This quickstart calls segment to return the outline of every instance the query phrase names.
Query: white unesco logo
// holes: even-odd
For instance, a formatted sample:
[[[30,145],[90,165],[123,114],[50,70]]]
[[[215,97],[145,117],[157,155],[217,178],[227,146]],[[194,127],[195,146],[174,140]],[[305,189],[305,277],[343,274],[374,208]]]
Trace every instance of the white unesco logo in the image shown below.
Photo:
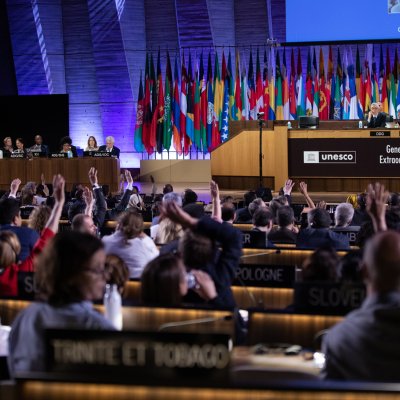
[[[319,163],[319,151],[304,151],[304,163]]]
[[[343,163],[350,164],[348,163],[355,164],[356,162],[356,151],[303,151],[303,159],[305,164],[314,163],[327,163],[332,164]]]

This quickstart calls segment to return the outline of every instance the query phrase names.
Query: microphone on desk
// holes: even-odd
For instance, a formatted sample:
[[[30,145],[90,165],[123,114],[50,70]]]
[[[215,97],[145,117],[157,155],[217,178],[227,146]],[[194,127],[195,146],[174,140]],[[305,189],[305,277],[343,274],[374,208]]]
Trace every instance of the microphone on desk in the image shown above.
[[[233,316],[231,315],[224,315],[226,316],[218,317],[210,317],[194,319],[180,321],[174,322],[165,323],[159,326],[158,330],[159,332],[173,328],[193,325],[204,324],[212,323],[222,321],[229,321],[233,320]]]
[[[265,115],[265,113],[263,112],[258,112],[257,115],[257,119],[259,119]]]

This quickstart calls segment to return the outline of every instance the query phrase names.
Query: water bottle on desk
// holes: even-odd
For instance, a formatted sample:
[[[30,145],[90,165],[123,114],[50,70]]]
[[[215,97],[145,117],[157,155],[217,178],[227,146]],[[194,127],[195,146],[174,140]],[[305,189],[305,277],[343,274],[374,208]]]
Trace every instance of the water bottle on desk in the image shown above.
[[[363,128],[363,122],[361,119],[358,124],[358,128],[361,129]]]
[[[122,305],[121,296],[119,292],[116,284],[106,284],[106,290],[104,296],[105,318],[118,330],[122,330]]]

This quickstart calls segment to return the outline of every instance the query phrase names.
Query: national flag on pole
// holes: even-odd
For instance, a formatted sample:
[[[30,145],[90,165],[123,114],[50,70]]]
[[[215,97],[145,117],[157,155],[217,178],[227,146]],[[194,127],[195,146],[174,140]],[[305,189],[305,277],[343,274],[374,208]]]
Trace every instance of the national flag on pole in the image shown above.
[[[354,64],[351,48],[350,49],[350,62],[348,66],[349,87],[350,91],[350,112],[349,119],[359,119],[358,108],[357,96],[356,87],[355,77]]]
[[[375,55],[374,47],[373,46],[372,55],[372,71],[371,75],[372,95],[371,102],[376,102],[380,101],[379,88],[379,83],[378,79],[376,62]],[[367,108],[366,111],[368,111]]]
[[[245,59],[246,58],[242,57],[242,62],[243,62],[241,70],[241,88],[242,110],[242,119],[247,120],[249,120],[250,107],[249,102],[248,92],[249,92],[247,77],[247,73]]]
[[[203,152],[208,152],[207,135],[207,113],[208,109],[207,88],[207,83],[205,77],[205,72],[203,60],[203,53],[201,53],[200,64],[200,78],[201,82],[200,93],[200,128],[201,144],[201,148]]]
[[[213,125],[214,105],[214,99],[213,90],[212,75],[211,52],[209,52],[208,61],[207,85],[207,142],[208,150],[211,151],[212,149],[212,129]]]
[[[204,76],[204,68],[201,72],[199,69],[199,65],[197,65],[196,68],[195,80],[194,97],[194,143],[197,149],[201,151],[202,150],[201,141],[201,104],[200,99],[202,83]],[[202,53],[201,55],[201,63],[202,61]],[[202,72],[202,77],[201,75]]]
[[[257,118],[256,106],[257,102],[255,89],[254,74],[254,72],[252,50],[250,50],[250,56],[248,74],[248,90],[247,94],[249,107],[249,113],[247,117],[247,118],[251,120],[256,120]]]
[[[310,49],[308,50],[307,63],[306,85],[306,115],[310,116],[311,115],[313,114],[313,104],[314,100],[313,91],[313,82],[311,68],[311,58]]]
[[[313,103],[313,116],[319,116],[319,107],[320,99],[319,82],[318,71],[316,59],[316,52],[314,47],[313,58],[312,70],[313,84],[313,96],[314,94]]]
[[[372,100],[372,85],[370,72],[368,60],[366,58],[365,63],[365,74],[364,81],[365,101],[365,105],[364,112],[368,112],[368,109],[369,111]]]
[[[289,97],[289,108],[290,114],[289,119],[294,120],[295,120],[297,116],[297,112],[296,107],[297,107],[296,92],[296,83],[297,85],[296,76],[296,68],[295,66],[294,51],[292,47],[291,56],[291,67],[290,76]]]
[[[240,51],[236,50],[235,57],[235,100],[232,113],[233,120],[242,120],[242,108],[241,87],[241,82],[240,61],[240,57],[239,52]]]
[[[182,138],[185,144],[187,134],[186,131],[187,106],[187,73],[185,63],[184,52],[182,56],[181,75],[181,79],[180,110],[180,128],[181,140]],[[183,149],[186,156],[189,150],[184,144]]]
[[[264,94],[262,78],[261,74],[261,70],[259,52],[259,48],[257,48],[256,70],[256,114],[260,112],[264,112]]]
[[[157,60],[157,84],[156,88],[157,94],[157,106],[154,112],[152,120],[152,137],[155,132],[155,146],[158,153],[162,152],[163,135],[164,127],[164,117],[165,113],[164,106],[165,106],[164,99],[164,94],[162,77],[160,57],[160,51],[159,49]]]
[[[142,138],[143,144],[148,154],[151,155],[153,152],[153,148],[150,144],[150,136],[152,116],[151,107],[151,97],[150,84],[151,86],[150,77],[150,71],[149,56],[150,55],[146,54],[145,79],[145,89],[143,107],[143,133]]]
[[[172,112],[173,134],[173,138],[174,148],[180,156],[182,153],[182,138],[180,132],[180,98],[179,77],[179,73],[177,57],[175,57],[174,74],[174,89],[172,105]]]
[[[275,107],[275,100],[276,96],[275,91],[275,50],[271,47],[270,52],[268,66],[268,79],[269,87],[268,91],[269,95],[269,100],[268,119],[271,120],[275,120],[276,118]]]
[[[171,146],[171,141],[173,133],[172,120],[172,100],[173,90],[172,71],[169,52],[167,50],[167,61],[165,79],[165,103],[164,124],[163,141],[163,145],[164,149],[169,150]]]
[[[302,65],[301,58],[301,54],[300,49],[298,49],[297,68],[297,79],[296,83],[297,103],[297,115],[298,117],[306,115],[305,92],[305,87],[303,79]]]
[[[280,65],[280,60],[279,51],[277,51],[276,62],[275,82],[276,106],[276,119],[278,120],[282,120],[284,119],[283,108],[282,87],[282,77]]]
[[[218,58],[218,54],[219,53],[215,52],[214,75],[214,108],[212,126],[212,136],[211,149],[216,148],[221,142],[219,125],[219,121],[222,110],[223,92],[222,93],[223,88],[222,87],[220,71]]]
[[[337,65],[335,81],[335,85],[334,106],[334,119],[337,120],[341,120],[342,118],[342,114],[343,106],[342,108],[343,90],[343,68],[342,68],[340,52],[339,48],[338,47],[337,58]]]
[[[396,118],[397,111],[396,113],[397,107],[396,101],[397,99],[397,91],[395,79],[395,73],[397,76],[397,69],[396,62],[397,50],[396,53],[392,72],[390,74],[390,86],[389,107],[389,115],[390,115],[394,118]]]
[[[350,104],[351,100],[350,89],[350,83],[348,72],[348,58],[347,51],[345,51],[345,55],[344,70],[343,79],[344,85],[343,83],[344,88],[343,103],[343,119],[349,120],[350,116]]]
[[[223,142],[227,140],[229,135],[229,109],[230,109],[229,105],[231,81],[231,76],[228,68],[224,74],[224,67],[222,76],[226,75],[225,76],[223,103],[222,112],[220,120],[221,124],[221,141]],[[228,67],[230,60],[230,56],[229,54],[228,63]]]
[[[381,44],[380,51],[380,57],[379,74],[380,96],[380,100],[382,104],[382,108],[385,113],[389,112],[388,102],[387,79],[385,71],[385,69],[383,57],[383,51],[382,46]]]
[[[140,73],[140,79],[138,96],[136,114],[135,132],[134,137],[134,147],[137,152],[143,152],[144,148],[142,140],[143,128],[143,115],[144,101],[144,97],[142,81],[142,73]]]
[[[187,93],[186,100],[187,104],[186,115],[186,135],[184,138],[184,144],[185,154],[189,153],[191,143],[194,142],[194,91],[195,87],[193,77],[192,63],[191,59],[191,55],[189,52],[189,61],[187,73]]]
[[[355,78],[356,84],[357,106],[357,111],[358,117],[359,119],[363,119],[364,115],[365,105],[365,83],[363,77],[362,66],[361,66],[359,50],[358,46],[357,45],[356,60],[356,80]]]
[[[235,81],[233,77],[232,62],[231,56],[231,52],[229,49],[228,61],[228,65],[229,85],[229,120],[234,120],[235,118]]]
[[[320,46],[319,65],[319,118],[322,120],[329,120],[329,111],[328,94],[326,88],[325,76],[324,59],[322,48]]]
[[[281,71],[282,81],[282,98],[283,112],[283,116],[284,120],[288,120],[290,119],[289,98],[289,86],[287,73],[286,54],[285,49],[284,47],[283,54],[283,59]]]
[[[334,70],[333,63],[333,57],[332,48],[330,45],[329,47],[328,66],[326,87],[328,104],[329,114],[329,119],[333,119],[334,115],[334,107],[335,87],[335,78],[333,70]]]
[[[268,69],[269,71],[268,65],[267,52],[265,48],[264,51],[264,58],[263,79],[263,99],[264,111],[265,113],[263,119],[268,120],[269,114],[270,101],[269,86],[269,74]]]

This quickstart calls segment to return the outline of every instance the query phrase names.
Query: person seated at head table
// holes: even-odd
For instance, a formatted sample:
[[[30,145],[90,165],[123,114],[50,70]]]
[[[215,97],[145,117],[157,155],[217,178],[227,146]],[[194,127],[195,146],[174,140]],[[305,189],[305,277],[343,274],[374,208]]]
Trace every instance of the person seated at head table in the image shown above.
[[[64,231],[55,236],[53,240],[47,245],[37,262],[35,277],[39,290],[40,301],[33,303],[19,314],[13,322],[9,340],[9,365],[12,373],[27,371],[43,371],[45,367],[45,352],[44,331],[49,328],[68,329],[114,330],[113,325],[105,319],[103,315],[93,309],[92,302],[103,297],[106,282],[105,275],[105,261],[106,257],[102,243],[99,239],[92,235],[68,231]]]
[[[16,141],[16,149],[14,149],[12,153],[15,154],[24,154],[25,158],[27,155],[27,151],[25,148],[24,144],[24,140],[21,138],[17,138]]]
[[[43,139],[41,135],[36,135],[34,138],[34,140],[35,144],[29,148],[29,151],[32,152],[39,152],[43,153],[47,156],[49,152],[49,149],[47,145],[43,144]]]
[[[113,136],[110,136],[106,137],[106,145],[104,145],[100,146],[98,150],[100,151],[107,152],[111,153],[111,155],[117,157],[118,159],[120,154],[120,150],[118,147],[114,146],[115,140]]]
[[[99,150],[99,146],[98,146],[96,138],[93,136],[89,136],[87,143],[87,148],[86,146],[85,151],[97,151]]]
[[[379,106],[376,102],[372,103],[370,107],[370,111],[368,115],[368,128],[370,128],[385,127],[386,123],[386,113],[380,112]]]
[[[72,154],[72,157],[78,157],[76,147],[72,145],[72,139],[68,136],[64,136],[60,141],[60,153],[63,153]]]
[[[2,150],[3,154],[3,157],[10,157],[10,156],[13,151],[12,141],[11,137],[5,137],[3,141],[3,146]]]

